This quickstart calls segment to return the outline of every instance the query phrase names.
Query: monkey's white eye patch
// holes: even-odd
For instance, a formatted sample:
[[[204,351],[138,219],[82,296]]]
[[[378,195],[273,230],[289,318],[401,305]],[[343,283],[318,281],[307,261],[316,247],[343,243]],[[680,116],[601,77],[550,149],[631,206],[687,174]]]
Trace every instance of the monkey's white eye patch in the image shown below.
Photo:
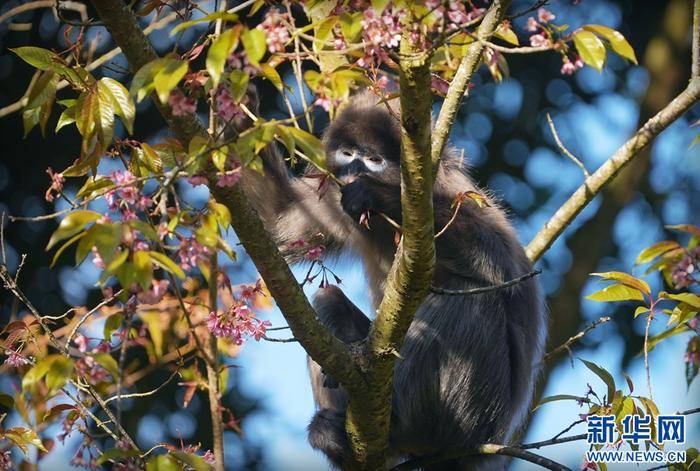
[[[368,170],[372,172],[379,172],[384,170],[387,166],[386,162],[383,158],[376,156],[369,156],[364,158],[364,163]]]
[[[335,159],[336,163],[340,166],[346,165],[350,163],[354,160],[358,158],[358,154],[356,150],[352,149],[345,148],[341,148],[336,150],[335,155]]]

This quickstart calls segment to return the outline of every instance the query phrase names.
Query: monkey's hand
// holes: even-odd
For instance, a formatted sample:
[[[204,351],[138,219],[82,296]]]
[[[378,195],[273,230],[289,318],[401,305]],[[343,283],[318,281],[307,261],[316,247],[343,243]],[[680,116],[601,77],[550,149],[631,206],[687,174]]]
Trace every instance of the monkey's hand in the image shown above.
[[[380,212],[381,210],[378,204],[378,200],[374,183],[369,177],[363,176],[359,176],[356,180],[341,187],[341,204],[345,212],[349,215],[357,222],[361,215],[366,212]]]

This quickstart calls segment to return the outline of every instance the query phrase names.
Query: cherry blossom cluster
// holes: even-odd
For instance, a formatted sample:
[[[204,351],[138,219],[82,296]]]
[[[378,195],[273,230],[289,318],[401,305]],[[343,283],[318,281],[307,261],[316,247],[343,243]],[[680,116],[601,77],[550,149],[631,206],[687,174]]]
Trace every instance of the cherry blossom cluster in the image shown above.
[[[93,386],[103,381],[109,376],[109,372],[105,368],[98,364],[93,356],[85,355],[75,362],[75,368],[79,376],[86,378]],[[84,335],[78,332],[72,340],[80,352],[84,353],[88,352],[88,347],[89,339]],[[100,353],[108,353],[111,348],[109,343],[103,341],[89,350],[89,353],[95,354]]]
[[[198,242],[194,236],[188,237],[181,237],[180,245],[176,254],[177,260],[179,265],[184,271],[188,271],[196,267],[198,263],[207,261],[210,254],[210,249]]]
[[[679,289],[686,288],[699,282],[696,278],[697,269],[700,264],[700,246],[694,248],[681,258],[673,267],[671,271],[671,280],[675,289]]]
[[[689,340],[684,356],[684,360],[687,366],[697,371],[700,366],[700,336],[697,335]],[[693,320],[697,320],[697,316],[696,318]]]
[[[136,178],[130,171],[115,171],[109,176],[116,188],[106,193],[105,198],[111,210],[119,212],[123,221],[125,221],[137,219],[136,210],[145,211],[154,203],[150,197],[143,195],[136,185]]]
[[[29,360],[22,355],[18,350],[9,349],[5,350],[6,358],[4,364],[8,365],[12,367],[18,368],[25,365],[29,363]]]
[[[289,18],[288,13],[282,12],[276,8],[270,8],[266,13],[263,22],[256,27],[265,33],[266,37],[266,41],[268,48],[271,53],[280,52],[284,52],[286,43],[291,39],[286,23]]]
[[[266,330],[271,324],[269,321],[262,321],[256,318],[254,313],[246,303],[239,301],[225,311],[212,311],[207,318],[207,325],[211,333],[218,337],[226,338],[232,341],[237,345],[241,345],[244,341],[246,337],[253,336],[255,340],[259,340],[265,336]]]
[[[11,453],[12,452],[8,450],[0,453],[0,470],[10,470],[14,469],[14,464],[12,460]]]
[[[224,84],[220,84],[215,93],[216,108],[217,114],[226,124],[236,118],[244,118],[245,114],[241,107],[234,100],[229,89]]]
[[[183,116],[195,113],[197,105],[197,101],[193,97],[184,95],[178,88],[170,92],[168,103],[174,116]]]

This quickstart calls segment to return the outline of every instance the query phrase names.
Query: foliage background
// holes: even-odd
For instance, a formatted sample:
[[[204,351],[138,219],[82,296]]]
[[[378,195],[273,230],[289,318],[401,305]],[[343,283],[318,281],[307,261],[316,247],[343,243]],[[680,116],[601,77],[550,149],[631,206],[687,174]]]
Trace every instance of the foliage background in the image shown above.
[[[511,78],[496,86],[484,69],[474,80],[476,86],[460,112],[450,142],[463,149],[477,179],[503,199],[525,244],[582,180],[581,170],[559,153],[544,117],[550,112],[564,143],[591,170],[597,167],[643,122],[683,88],[689,73],[689,45],[690,3],[684,0],[646,2],[585,0],[574,6],[569,0],[556,0],[548,5],[559,21],[573,28],[587,22],[607,25],[621,31],[635,48],[640,66],[632,66],[611,54],[601,75],[587,66],[570,77],[560,75],[561,59],[554,53],[510,57]],[[700,224],[700,146],[688,147],[698,130],[688,126],[700,116],[699,106],[668,129],[584,213],[539,263],[544,272],[539,277],[550,299],[552,347],[560,344],[585,324],[605,314],[614,319],[587,336],[575,352],[619,374],[625,370],[642,390],[644,374],[641,358],[643,321],[633,322],[629,306],[582,301],[582,295],[593,291],[588,272],[630,268],[640,250],[658,240],[675,237],[664,229],[665,224]],[[313,411],[303,350],[297,344],[247,343],[230,368],[229,391],[224,400],[240,418],[243,435],[226,432],[227,461],[232,469],[324,469],[324,460],[307,446],[304,429]],[[45,168],[64,169],[74,158],[80,143],[76,133],[65,131],[41,139],[36,129],[23,140],[20,114],[0,118],[0,213],[28,216],[42,215],[54,209],[41,198],[49,182]],[[31,300],[46,313],[59,313],[72,305],[96,302],[99,293],[92,291],[97,274],[89,261],[74,269],[67,257],[50,271],[45,244],[57,224],[53,221],[4,223],[11,270],[22,252],[30,255],[23,271],[23,286]],[[202,441],[206,449],[209,421],[204,394],[183,411],[180,407],[183,390],[173,382],[157,401],[131,401],[125,414],[128,429],[138,427],[138,443],[146,448],[159,441]],[[47,10],[20,19],[35,23],[30,32],[13,32],[0,25],[0,108],[22,96],[33,71],[7,48],[28,44],[57,49],[64,48],[63,29]],[[652,354],[652,386],[662,414],[697,406],[700,389],[697,381],[686,391],[682,358],[686,338],[680,336],[660,345]],[[548,375],[543,394],[585,393],[586,383],[601,387],[585,368],[563,358]],[[549,438],[576,419],[570,403],[554,403],[537,411],[524,441]],[[366,312],[370,311],[361,271],[353,260],[340,260],[337,265],[346,292]],[[135,132],[154,140],[163,132],[163,122],[148,100],[140,105]],[[580,443],[542,449],[542,454],[576,468],[585,449]],[[260,85],[263,117],[283,116],[283,104],[272,88]],[[42,462],[43,469],[65,469],[74,442],[66,441],[68,450],[58,449]],[[225,267],[231,279],[252,279],[255,271],[249,260]],[[688,446],[700,445],[700,418],[689,416]],[[125,76],[125,62],[118,57],[102,72],[119,80]],[[150,37],[161,54],[172,46],[166,30]],[[0,300],[0,326],[17,307],[9,296]],[[97,54],[107,50],[103,28],[92,28],[89,34],[98,40]],[[16,387],[16,379],[4,373],[0,379],[0,392]],[[158,386],[168,375],[149,377],[142,390]],[[277,310],[265,312],[275,326],[285,323]],[[187,193],[193,201],[207,201],[200,187]],[[516,29],[524,40],[524,17],[516,22]],[[663,320],[652,323],[652,333],[663,330]],[[18,3],[10,0],[0,7],[0,14]],[[513,462],[513,469],[526,469],[531,464]],[[661,281],[654,274],[649,281],[659,289]],[[532,2],[515,2],[515,9]],[[199,34],[195,27],[186,34]]]

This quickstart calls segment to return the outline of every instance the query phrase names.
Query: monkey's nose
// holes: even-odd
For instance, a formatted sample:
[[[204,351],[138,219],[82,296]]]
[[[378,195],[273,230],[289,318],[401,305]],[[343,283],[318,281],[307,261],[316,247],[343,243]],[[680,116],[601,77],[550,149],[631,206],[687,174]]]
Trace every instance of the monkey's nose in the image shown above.
[[[345,185],[353,183],[359,176],[360,175],[354,174],[349,174],[351,175],[346,175],[338,179]]]

